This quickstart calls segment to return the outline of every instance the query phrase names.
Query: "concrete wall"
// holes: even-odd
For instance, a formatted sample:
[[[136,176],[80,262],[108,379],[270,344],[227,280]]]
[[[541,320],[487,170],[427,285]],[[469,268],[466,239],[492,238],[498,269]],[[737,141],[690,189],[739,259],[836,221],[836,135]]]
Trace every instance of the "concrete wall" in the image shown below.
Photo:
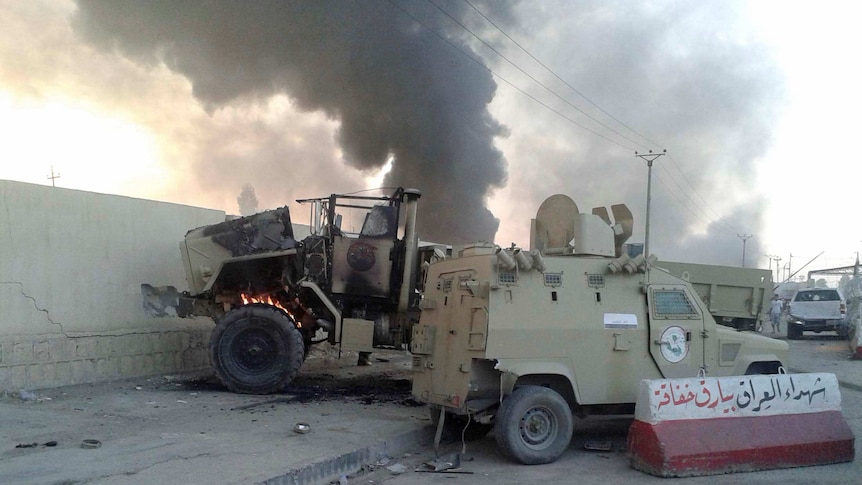
[[[178,245],[188,229],[224,221],[224,212],[187,206],[0,180],[0,355],[0,393],[130,377],[196,370],[209,367],[206,349],[213,323],[207,319],[153,319],[142,311],[140,285],[146,283],[187,288]]]

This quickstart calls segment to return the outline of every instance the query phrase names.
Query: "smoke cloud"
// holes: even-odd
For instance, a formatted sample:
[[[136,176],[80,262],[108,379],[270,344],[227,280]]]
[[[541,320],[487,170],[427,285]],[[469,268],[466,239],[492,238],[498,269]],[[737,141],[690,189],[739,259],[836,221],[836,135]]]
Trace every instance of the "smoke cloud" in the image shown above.
[[[152,66],[163,64],[191,81],[193,93],[212,114],[238,100],[263,100],[284,92],[302,112],[321,112],[338,123],[336,137],[344,163],[365,173],[374,173],[391,157],[395,160],[383,183],[388,186],[416,187],[424,192],[420,210],[420,232],[424,239],[451,242],[493,239],[499,222],[486,207],[487,196],[506,182],[506,166],[501,152],[493,146],[495,138],[505,135],[505,129],[489,113],[488,108],[497,87],[490,74],[438,36],[439,31],[451,43],[470,51],[461,38],[443,24],[441,15],[423,17],[432,31],[418,24],[397,7],[386,2],[298,1],[200,1],[192,2],[79,0],[75,27],[89,41],[105,50],[115,49],[132,60]],[[326,180],[338,177],[329,169],[316,174],[306,166],[294,172],[294,163],[286,161],[271,176],[289,178],[295,173]],[[228,162],[197,167],[199,172],[224,170]],[[408,2],[402,8],[428,11],[428,3]],[[216,177],[231,176],[227,169]]]
[[[784,95],[784,81],[775,61],[746,20],[745,2],[612,2],[602,1],[484,2],[456,0],[198,2],[78,0],[73,22],[75,32],[103,55],[117,54],[164,77],[164,70],[185,79],[207,115],[164,121],[173,131],[170,142],[190,138],[181,153],[192,156],[188,176],[198,192],[237,194],[242,182],[252,182],[263,204],[355,190],[391,158],[395,159],[383,185],[421,188],[420,233],[423,239],[454,243],[498,239],[498,244],[529,244],[529,221],[546,196],[567,193],[585,213],[594,207],[626,202],[636,218],[632,242],[644,241],[647,167],[633,152],[669,150],[653,164],[650,249],[662,259],[740,265],[743,233],[754,234],[745,247],[749,265],[757,264],[767,205],[758,181],[758,161],[768,152]],[[472,9],[473,5],[589,100],[574,93]],[[507,59],[606,125],[601,126],[538,86]],[[507,58],[503,59],[470,34],[479,36]],[[463,24],[463,28],[441,13],[440,8]],[[149,114],[148,123],[155,127],[159,117]]]
[[[638,131],[637,135],[603,113],[544,70],[517,48],[506,48],[507,57],[542,74],[538,79],[620,134],[598,124],[533,85],[528,92],[599,135],[592,134],[520,95],[501,89],[497,115],[504,120],[514,136],[499,143],[511,165],[509,186],[501,194],[508,200],[525,201],[515,207],[497,198],[490,205],[503,221],[516,221],[517,230],[502,226],[500,231],[526,241],[529,218],[544,198],[553,193],[569,194],[584,213],[597,206],[625,203],[631,208],[636,221],[632,242],[644,242],[648,164],[634,154],[667,149],[669,155],[658,158],[653,164],[650,224],[650,249],[659,259],[733,265],[741,264],[742,243],[737,233],[755,234],[746,244],[748,267],[758,262],[767,203],[758,184],[758,162],[771,148],[773,128],[780,114],[784,93],[784,79],[770,53],[756,37],[756,30],[745,24],[744,2],[585,2],[542,2],[543,11],[535,12],[532,3],[520,3],[511,14],[520,21],[513,25],[512,37],[527,40],[521,44],[613,117]],[[491,66],[518,80],[504,60]]]

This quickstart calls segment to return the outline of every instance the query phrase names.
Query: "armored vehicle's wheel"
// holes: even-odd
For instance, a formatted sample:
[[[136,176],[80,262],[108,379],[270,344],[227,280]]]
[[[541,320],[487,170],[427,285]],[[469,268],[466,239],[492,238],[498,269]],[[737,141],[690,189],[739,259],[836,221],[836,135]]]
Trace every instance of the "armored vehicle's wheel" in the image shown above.
[[[474,441],[480,439],[489,433],[493,428],[493,424],[485,424],[470,420],[466,417],[447,413],[445,420],[442,438],[446,441]],[[432,424],[436,429],[440,414],[440,407],[432,405],[429,407]]]
[[[525,386],[515,389],[511,395],[504,399],[495,420],[494,431],[499,448],[509,458],[524,464],[541,464],[553,462],[568,448],[573,431],[573,420],[571,411],[565,400],[556,392],[548,388],[536,386]]]
[[[267,394],[280,391],[295,377],[303,361],[305,351],[302,336],[288,315],[278,309],[268,305],[253,304],[237,308],[225,314],[219,321],[211,337],[209,347],[210,359],[216,374],[223,384],[233,392],[251,394]]]

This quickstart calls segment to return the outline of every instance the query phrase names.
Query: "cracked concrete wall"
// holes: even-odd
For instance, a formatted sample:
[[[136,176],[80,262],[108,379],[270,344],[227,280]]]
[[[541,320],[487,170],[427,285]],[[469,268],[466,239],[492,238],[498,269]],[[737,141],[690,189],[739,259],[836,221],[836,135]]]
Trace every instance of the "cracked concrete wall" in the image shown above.
[[[140,283],[187,288],[178,245],[188,229],[224,221],[225,212],[140,199],[0,180],[0,358],[0,392],[50,387],[130,377],[197,370],[208,367],[206,347],[213,324],[209,319],[151,318],[142,311]]]

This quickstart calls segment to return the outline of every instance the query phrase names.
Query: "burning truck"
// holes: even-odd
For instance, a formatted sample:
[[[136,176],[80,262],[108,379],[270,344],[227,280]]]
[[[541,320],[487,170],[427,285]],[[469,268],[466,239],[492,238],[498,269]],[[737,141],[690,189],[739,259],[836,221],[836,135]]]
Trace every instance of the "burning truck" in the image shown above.
[[[281,391],[294,379],[310,347],[323,341],[339,346],[342,351],[370,352],[376,348],[406,348],[412,325],[418,318],[418,240],[416,229],[419,190],[398,188],[391,196],[372,196],[333,194],[328,197],[296,201],[311,208],[310,236],[296,240],[288,206],[191,230],[180,244],[189,290],[180,294],[175,288],[142,285],[145,309],[153,316],[209,316],[217,323],[209,343],[210,360],[217,376],[229,390],[240,393],[265,394]],[[347,214],[360,223],[352,231],[344,221]]]

